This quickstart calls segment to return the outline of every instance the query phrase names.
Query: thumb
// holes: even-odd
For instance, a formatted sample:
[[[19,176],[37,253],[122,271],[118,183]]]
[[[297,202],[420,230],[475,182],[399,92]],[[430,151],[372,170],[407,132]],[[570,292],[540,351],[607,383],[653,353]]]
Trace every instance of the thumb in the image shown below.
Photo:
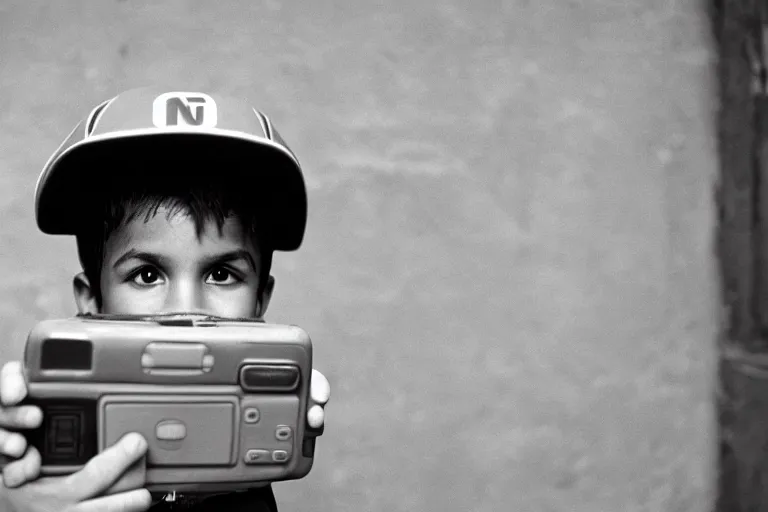
[[[145,455],[129,467],[119,480],[106,490],[103,494],[108,495],[124,492],[130,490],[142,488],[146,482],[146,476],[147,456]]]
[[[65,483],[69,489],[79,501],[99,495],[114,485],[130,467],[137,463],[145,455],[147,448],[147,442],[141,435],[134,433],[125,435],[119,442],[105,450],[90,460],[80,471],[68,476]]]

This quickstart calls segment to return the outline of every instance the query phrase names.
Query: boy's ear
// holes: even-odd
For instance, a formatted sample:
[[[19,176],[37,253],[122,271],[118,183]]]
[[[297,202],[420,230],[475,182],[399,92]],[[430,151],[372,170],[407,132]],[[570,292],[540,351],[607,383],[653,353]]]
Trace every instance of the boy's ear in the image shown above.
[[[73,280],[73,289],[79,314],[98,314],[99,312],[95,294],[90,282],[84,273],[78,273]]]
[[[274,289],[275,283],[274,277],[270,275],[265,285],[263,290],[258,298],[257,311],[257,318],[262,318],[265,314],[267,309]]]

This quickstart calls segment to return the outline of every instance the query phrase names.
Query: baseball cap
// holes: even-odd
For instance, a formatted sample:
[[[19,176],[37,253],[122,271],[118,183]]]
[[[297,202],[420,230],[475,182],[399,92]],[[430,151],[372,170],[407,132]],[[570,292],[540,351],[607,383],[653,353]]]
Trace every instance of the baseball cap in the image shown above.
[[[273,250],[293,251],[301,245],[306,225],[307,197],[301,166],[268,117],[242,100],[217,94],[144,88],[126,91],[97,106],[79,123],[45,164],[36,186],[35,211],[38,227],[46,234],[75,234],[91,211],[89,207],[102,186],[111,182],[118,172],[123,183],[127,173],[136,173],[136,179],[148,179],[142,169],[151,169],[151,173],[167,173],[177,179],[182,188],[186,173],[193,173],[205,180],[209,172],[211,180],[231,179],[233,189],[253,194],[264,214]]]

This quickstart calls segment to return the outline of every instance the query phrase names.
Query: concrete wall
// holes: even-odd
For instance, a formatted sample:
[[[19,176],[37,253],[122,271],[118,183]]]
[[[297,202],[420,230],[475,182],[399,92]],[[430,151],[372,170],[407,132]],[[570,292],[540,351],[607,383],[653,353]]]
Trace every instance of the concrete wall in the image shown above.
[[[157,82],[243,94],[270,114],[307,169],[311,215],[306,242],[300,252],[276,257],[277,294],[269,320],[302,324],[314,336],[318,366],[332,381],[333,397],[315,468],[307,480],[275,486],[282,510],[415,511],[703,511],[712,504],[715,455],[713,404],[717,294],[713,249],[715,159],[712,55],[703,8],[694,1],[577,2],[316,0],[311,2],[112,2],[8,0],[0,3],[0,259],[0,327],[7,338],[0,359],[19,357],[27,330],[40,318],[74,313],[69,281],[77,268],[73,240],[41,236],[33,230],[32,197],[36,174],[48,155],[90,106],[125,88]]]

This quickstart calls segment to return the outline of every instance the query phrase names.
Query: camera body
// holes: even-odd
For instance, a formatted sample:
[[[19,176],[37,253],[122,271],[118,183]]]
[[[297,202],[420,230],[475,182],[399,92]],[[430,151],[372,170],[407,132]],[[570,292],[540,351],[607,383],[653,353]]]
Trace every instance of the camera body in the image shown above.
[[[148,442],[146,488],[156,492],[216,492],[255,487],[271,482],[305,477],[313,464],[315,437],[323,432],[309,429],[306,421],[312,366],[312,346],[309,336],[300,327],[187,315],[137,317],[96,315],[44,321],[30,331],[24,357],[28,396],[25,403],[40,406],[44,419],[40,428],[25,433],[30,444],[40,450],[43,475],[64,475],[80,470],[87,461],[131,431],[141,433]]]

